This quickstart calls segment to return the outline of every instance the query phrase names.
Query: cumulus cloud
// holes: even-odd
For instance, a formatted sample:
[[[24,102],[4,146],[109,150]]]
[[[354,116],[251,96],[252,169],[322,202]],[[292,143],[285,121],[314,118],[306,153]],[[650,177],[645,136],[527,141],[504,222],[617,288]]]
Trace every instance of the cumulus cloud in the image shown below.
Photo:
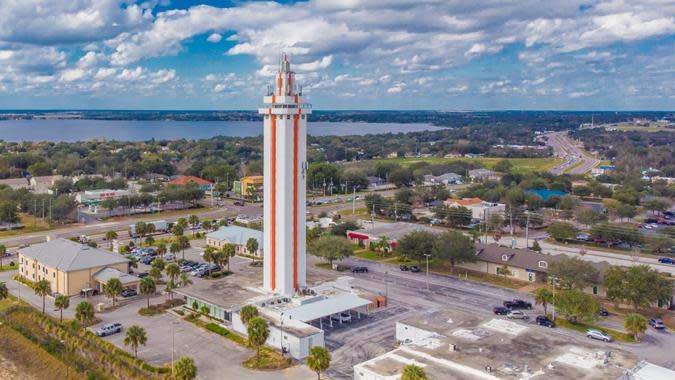
[[[217,33],[214,33],[208,36],[207,41],[214,43],[217,43],[221,41],[223,36]]]

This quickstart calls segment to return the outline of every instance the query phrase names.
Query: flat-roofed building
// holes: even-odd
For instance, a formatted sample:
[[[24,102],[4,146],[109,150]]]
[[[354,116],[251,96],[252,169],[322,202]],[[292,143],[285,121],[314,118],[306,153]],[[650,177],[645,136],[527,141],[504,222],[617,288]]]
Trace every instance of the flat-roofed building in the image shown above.
[[[126,281],[125,287],[135,287],[136,283],[130,278],[124,276],[129,273],[130,261],[122,256],[101,249],[95,248],[65,239],[60,238],[44,243],[37,244],[18,250],[19,270],[20,275],[31,281],[36,282],[44,279],[50,282],[52,292],[71,296],[79,294],[84,289],[101,289],[101,281],[108,279],[112,276],[118,276]]]

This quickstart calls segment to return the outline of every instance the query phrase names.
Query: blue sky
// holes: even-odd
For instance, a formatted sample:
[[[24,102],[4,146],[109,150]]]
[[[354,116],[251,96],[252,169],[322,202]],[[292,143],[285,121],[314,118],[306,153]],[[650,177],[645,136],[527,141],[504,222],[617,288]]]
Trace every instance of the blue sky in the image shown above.
[[[542,1],[354,0],[313,0],[302,2],[193,1],[26,0],[3,3],[0,20],[0,108],[155,109],[254,109],[259,104],[266,84],[270,83],[281,51],[288,53],[304,89],[316,109],[426,109],[451,110],[547,109],[604,110],[675,110],[675,2],[659,0],[631,1]]]

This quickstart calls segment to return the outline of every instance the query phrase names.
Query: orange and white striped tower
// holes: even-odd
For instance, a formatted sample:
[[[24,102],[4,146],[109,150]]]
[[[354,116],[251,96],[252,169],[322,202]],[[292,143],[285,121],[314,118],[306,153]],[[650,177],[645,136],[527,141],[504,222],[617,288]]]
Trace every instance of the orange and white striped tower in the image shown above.
[[[286,56],[282,55],[275,85],[269,86],[264,101],[264,108],[259,109],[259,113],[264,115],[264,278],[264,289],[271,292],[291,296],[297,289],[306,287],[306,246],[305,242],[306,230],[306,178],[307,168],[306,153],[307,115],[311,113],[311,105],[305,102],[301,87],[297,85]]]

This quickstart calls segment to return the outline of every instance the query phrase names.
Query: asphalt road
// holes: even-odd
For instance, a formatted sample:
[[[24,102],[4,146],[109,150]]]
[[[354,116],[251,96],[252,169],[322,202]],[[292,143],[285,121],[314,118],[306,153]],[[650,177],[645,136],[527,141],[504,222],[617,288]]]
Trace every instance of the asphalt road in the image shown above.
[[[492,307],[501,305],[503,301],[518,298],[534,303],[531,295],[486,284],[462,280],[452,277],[429,273],[429,290],[427,290],[427,278],[425,273],[402,272],[395,266],[354,258],[345,259],[344,264],[367,266],[370,272],[362,274],[354,274],[355,279],[352,286],[389,296],[390,306],[383,312],[372,313],[364,322],[360,322],[350,333],[347,329],[326,332],[326,343],[332,350],[333,360],[328,375],[336,379],[344,379],[353,378],[353,365],[382,354],[394,348],[395,340],[395,322],[422,312],[450,308],[482,315],[486,318],[494,317]],[[670,331],[660,332],[650,329],[642,342],[633,344],[617,343],[608,344],[589,340],[583,334],[562,328],[545,330],[550,333],[563,335],[571,341],[596,346],[602,350],[619,348],[633,353],[641,359],[647,359],[653,363],[675,369],[675,359],[671,351],[675,344],[675,335]],[[534,316],[543,314],[543,309],[537,306],[531,311],[526,312],[532,316],[528,323],[535,329]],[[615,328],[621,328],[621,321],[603,318],[601,323],[610,325]]]
[[[560,175],[567,171],[571,174],[584,174],[588,172],[593,168],[599,164],[599,160],[589,155],[581,149],[574,145],[565,132],[552,132],[544,135],[548,137],[547,144],[553,148],[555,156],[565,160],[563,164],[554,168],[550,169],[550,172],[556,175]]]

